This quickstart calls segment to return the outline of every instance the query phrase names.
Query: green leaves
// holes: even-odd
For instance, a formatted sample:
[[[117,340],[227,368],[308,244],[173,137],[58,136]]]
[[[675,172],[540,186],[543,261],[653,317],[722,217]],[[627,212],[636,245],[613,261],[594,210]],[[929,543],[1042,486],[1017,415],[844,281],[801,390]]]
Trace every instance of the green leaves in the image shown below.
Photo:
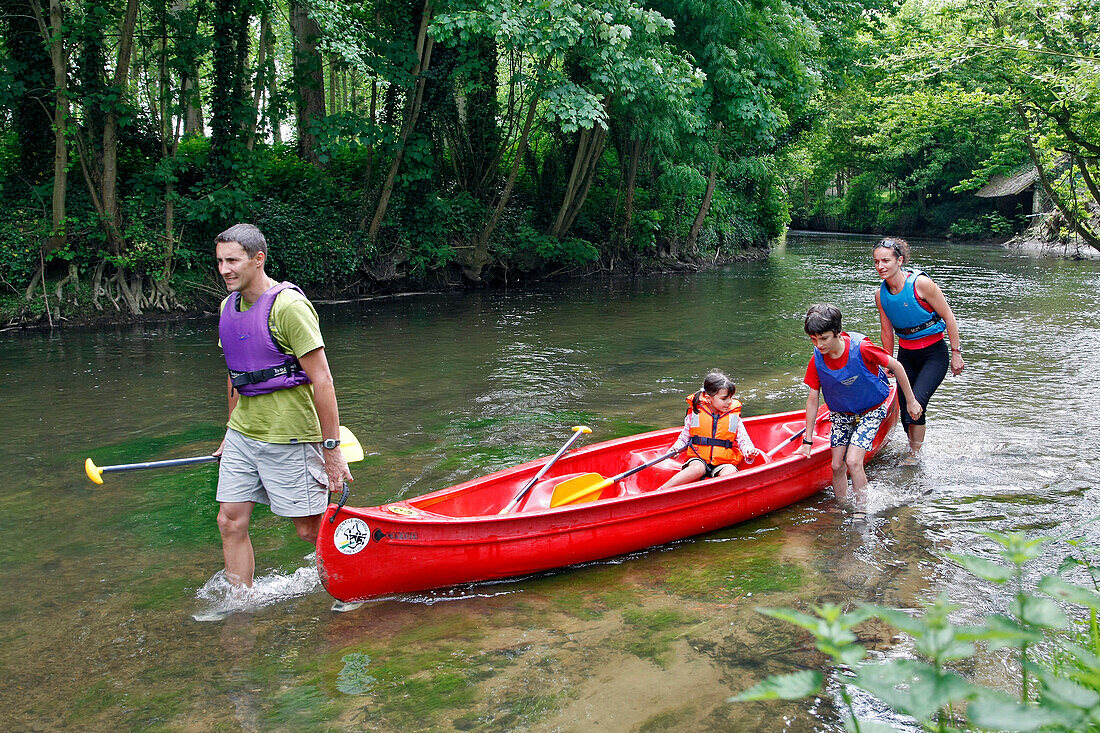
[[[917,660],[900,659],[861,667],[857,672],[854,684],[864,690],[874,695],[893,709],[922,721],[932,720],[940,710],[950,705],[967,700],[974,694],[975,686],[958,675]]]
[[[1013,569],[976,556],[960,555],[953,553],[945,553],[945,556],[953,560],[975,576],[987,581],[1002,584],[1011,579],[1016,574]]]
[[[739,702],[780,699],[789,700],[796,700],[816,694],[820,689],[824,679],[823,675],[815,670],[804,670],[794,673],[770,677],[739,694],[735,696],[728,698],[727,702]]]
[[[1057,576],[1045,576],[1038,584],[1039,589],[1051,596],[1063,601],[1083,606],[1100,613],[1100,594],[1093,590],[1070,583]]]
[[[897,712],[914,718],[924,730],[958,730],[959,722],[985,730],[1024,731],[1082,731],[1100,727],[1100,629],[1097,625],[1100,593],[1056,575],[1043,576],[1037,587],[1051,599],[1024,591],[1024,567],[1039,557],[1050,539],[1014,533],[983,532],[995,545],[1005,565],[971,555],[949,555],[953,560],[983,580],[1000,585],[1013,579],[1019,588],[1007,605],[1008,614],[989,614],[977,625],[956,624],[950,618],[960,609],[943,593],[916,614],[868,605],[846,614],[835,604],[815,608],[813,615],[790,609],[759,608],[760,612],[796,625],[812,634],[819,650],[829,655],[842,700],[848,705],[845,729],[865,731],[888,730],[883,725],[856,720],[848,687],[857,686]],[[993,654],[1005,649],[1018,650],[1022,681],[1019,699],[971,682],[953,668],[955,663],[975,658],[979,642]],[[853,627],[874,616],[910,636],[918,658],[895,658],[877,662],[864,661]],[[790,699],[818,693],[825,678],[816,671],[804,671],[766,679],[728,701]],[[1054,639],[1054,662],[1036,663],[1027,656],[1028,648]],[[1060,570],[1083,572],[1093,579],[1096,564],[1077,556],[1073,562],[1062,562]],[[1053,598],[1088,610],[1088,618],[1075,624]],[[1073,630],[1079,643],[1067,642],[1063,636],[1066,629]],[[1079,542],[1071,542],[1074,551],[1095,550]],[[1029,691],[1028,679],[1037,681],[1037,695]]]

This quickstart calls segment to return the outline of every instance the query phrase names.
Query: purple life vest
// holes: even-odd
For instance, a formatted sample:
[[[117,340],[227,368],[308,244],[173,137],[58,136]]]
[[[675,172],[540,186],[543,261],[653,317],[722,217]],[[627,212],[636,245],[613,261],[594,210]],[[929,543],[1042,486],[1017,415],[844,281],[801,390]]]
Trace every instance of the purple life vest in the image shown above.
[[[255,396],[310,383],[309,377],[302,369],[296,357],[283,351],[276,343],[269,327],[270,315],[278,294],[287,289],[302,290],[288,282],[283,282],[264,292],[250,308],[243,312],[239,310],[240,296],[238,292],[231,293],[221,313],[219,324],[219,336],[233,386],[241,395]]]
[[[890,386],[882,368],[875,374],[869,370],[863,360],[861,353],[861,344],[867,340],[863,333],[849,332],[850,345],[847,361],[843,367],[833,370],[827,366],[823,355],[815,347],[814,358],[821,391],[830,410],[840,413],[861,414],[878,406],[889,396]]]

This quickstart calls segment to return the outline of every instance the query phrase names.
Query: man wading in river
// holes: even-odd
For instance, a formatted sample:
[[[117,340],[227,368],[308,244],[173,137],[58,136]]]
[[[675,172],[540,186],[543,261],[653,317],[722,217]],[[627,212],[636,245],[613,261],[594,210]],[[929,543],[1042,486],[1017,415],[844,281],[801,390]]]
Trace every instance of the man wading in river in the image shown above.
[[[265,273],[266,241],[258,227],[240,223],[215,236],[217,265],[230,293],[220,306],[219,337],[228,368],[228,430],[216,455],[221,455],[217,496],[220,506],[217,522],[222,538],[226,580],[235,588],[252,587],[255,559],[249,535],[250,516],[256,503],[269,504],[273,514],[290,518],[300,538],[315,545],[329,491],[336,491],[353,478],[340,447],[338,404],[315,309],[296,285],[276,282]]]

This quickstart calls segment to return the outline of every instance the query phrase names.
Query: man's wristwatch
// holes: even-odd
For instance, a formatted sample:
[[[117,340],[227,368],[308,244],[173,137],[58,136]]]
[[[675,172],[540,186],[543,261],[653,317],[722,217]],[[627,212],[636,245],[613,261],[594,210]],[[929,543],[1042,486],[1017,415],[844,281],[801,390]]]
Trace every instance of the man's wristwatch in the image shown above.
[[[802,440],[802,444],[805,445],[813,445],[813,440],[811,439],[803,438]]]
[[[326,439],[322,441],[322,445],[324,449],[332,450],[339,446],[341,442],[339,439]]]

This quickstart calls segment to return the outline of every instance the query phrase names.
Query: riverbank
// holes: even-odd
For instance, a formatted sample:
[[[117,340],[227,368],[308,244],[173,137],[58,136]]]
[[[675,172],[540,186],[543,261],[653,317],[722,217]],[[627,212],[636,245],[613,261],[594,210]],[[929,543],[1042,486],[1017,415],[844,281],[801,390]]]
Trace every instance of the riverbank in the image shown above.
[[[1003,244],[1007,249],[1031,256],[1042,257],[1055,257],[1082,260],[1093,260],[1100,259],[1100,252],[1074,238],[1064,242],[1048,242],[1022,235],[1011,239]]]
[[[175,285],[180,302],[195,304],[195,307],[166,311],[152,310],[133,315],[115,308],[99,310],[89,301],[90,293],[82,291],[75,295],[67,292],[62,299],[57,296],[57,283],[51,282],[29,301],[17,293],[0,297],[0,332],[37,331],[71,328],[97,328],[140,323],[166,323],[215,318],[221,295],[214,296],[209,286],[189,289],[184,285]],[[773,244],[768,245],[737,250],[731,255],[716,254],[689,258],[658,258],[636,261],[630,266],[620,266],[615,268],[595,267],[582,271],[556,272],[549,275],[498,284],[472,283],[425,289],[422,284],[410,282],[407,290],[397,288],[388,292],[365,293],[348,297],[313,295],[312,302],[321,306],[361,303],[422,295],[481,289],[522,289],[531,284],[550,280],[561,281],[598,277],[619,280],[650,274],[700,272],[725,266],[737,262],[766,259]]]

